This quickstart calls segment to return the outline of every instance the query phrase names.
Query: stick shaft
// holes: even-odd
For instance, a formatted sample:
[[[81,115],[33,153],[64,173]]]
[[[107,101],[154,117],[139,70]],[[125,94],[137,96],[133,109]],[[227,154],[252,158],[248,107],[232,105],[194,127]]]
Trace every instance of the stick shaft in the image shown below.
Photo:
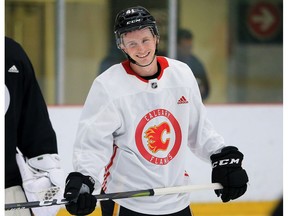
[[[168,194],[181,193],[185,193],[192,192],[198,190],[214,189],[214,190],[218,189],[222,189],[224,187],[219,183],[210,183],[212,184],[194,185],[180,186],[165,188],[154,189],[155,196],[156,195],[163,195]]]
[[[185,193],[192,192],[196,190],[214,189],[214,190],[223,188],[221,184],[217,183],[211,183],[213,184],[195,185],[179,186],[163,188],[151,189],[133,191],[113,193],[105,194],[101,194],[95,195],[95,197],[98,201],[105,200],[109,200],[127,198],[139,197],[152,196],[164,195],[168,194],[181,193]],[[68,200],[64,199],[59,200],[55,199],[54,200],[40,201],[27,202],[19,203],[15,203],[5,204],[5,210],[11,210],[31,208],[42,207],[56,205],[62,205],[67,204],[70,202]]]

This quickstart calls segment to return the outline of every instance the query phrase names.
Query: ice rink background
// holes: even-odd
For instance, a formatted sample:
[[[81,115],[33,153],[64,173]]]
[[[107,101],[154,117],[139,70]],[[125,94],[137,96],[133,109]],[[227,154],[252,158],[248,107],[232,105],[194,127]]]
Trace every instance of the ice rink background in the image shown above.
[[[209,118],[218,132],[224,137],[227,145],[235,145],[243,152],[245,157],[243,164],[249,176],[249,186],[246,195],[237,200],[242,201],[263,201],[276,200],[282,195],[283,183],[283,112],[282,105],[242,105],[207,105],[207,111]],[[62,165],[67,173],[73,171],[72,162],[72,153],[75,136],[82,107],[80,106],[55,106],[48,109],[53,126],[57,135],[59,153],[62,160]],[[188,153],[191,160],[187,164],[187,170],[190,175],[192,184],[203,184],[210,183],[211,165],[195,157],[192,153]],[[200,191],[191,193],[191,201],[200,202],[210,202],[219,201],[213,191]]]

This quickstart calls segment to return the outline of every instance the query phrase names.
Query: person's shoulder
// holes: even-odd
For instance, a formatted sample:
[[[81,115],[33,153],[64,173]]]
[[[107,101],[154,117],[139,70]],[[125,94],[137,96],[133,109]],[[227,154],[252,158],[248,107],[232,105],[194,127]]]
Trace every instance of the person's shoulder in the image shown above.
[[[162,56],[162,58],[166,59],[166,61],[167,61],[169,66],[171,67],[175,67],[184,66],[187,64],[179,60],[167,57]]]
[[[5,36],[5,50],[9,50],[8,51],[12,49],[13,50],[23,50],[22,46],[17,42],[11,38]]]
[[[102,80],[111,79],[111,77],[113,77],[118,74],[118,71],[121,70],[123,69],[121,68],[123,68],[121,63],[117,63],[119,64],[115,64],[111,66],[107,69],[97,76],[98,81],[99,80]]]
[[[19,45],[16,41],[9,37],[5,36],[5,45],[14,45],[18,44]]]
[[[203,65],[203,64],[200,58],[193,54],[193,55],[190,56],[191,61],[193,61],[195,63]]]
[[[190,69],[188,65],[186,63],[176,59],[165,57],[166,58],[170,68],[176,70],[185,71],[189,69]]]
[[[190,67],[185,63],[179,60],[165,57],[167,60],[169,64],[169,69],[168,76],[172,79],[174,83],[175,83],[177,80],[179,85],[185,86],[189,88],[191,87],[192,80],[195,79],[192,72]]]
[[[5,58],[7,61],[10,60],[14,61],[19,62],[27,61],[28,57],[25,51],[21,45],[13,39],[5,36]]]

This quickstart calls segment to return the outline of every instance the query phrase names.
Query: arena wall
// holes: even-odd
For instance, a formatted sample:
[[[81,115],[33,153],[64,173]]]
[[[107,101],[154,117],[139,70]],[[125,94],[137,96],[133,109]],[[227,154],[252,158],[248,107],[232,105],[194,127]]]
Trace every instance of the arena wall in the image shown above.
[[[259,104],[251,105],[242,105],[207,105],[207,113],[216,130],[224,137],[227,145],[232,145],[236,146],[243,152],[245,156],[243,164],[249,176],[249,185],[246,194],[242,197],[228,204],[221,204],[220,199],[215,195],[213,191],[200,191],[191,193],[191,207],[200,215],[209,215],[209,211],[214,215],[225,215],[225,210],[228,211],[227,215],[234,211],[244,211],[243,215],[268,215],[268,213],[277,204],[277,200],[282,196],[283,182],[283,109],[282,104],[272,104],[265,105]],[[57,135],[59,154],[62,160],[62,166],[67,173],[73,171],[72,162],[72,156],[73,146],[79,118],[81,114],[82,106],[56,106],[48,108],[53,127]],[[187,170],[191,178],[191,184],[202,184],[210,183],[211,168],[210,164],[199,159],[191,153],[188,153],[190,158],[187,164]],[[63,209],[58,215],[64,215],[68,213]],[[100,210],[98,208],[93,215],[98,215]],[[217,214],[217,209],[223,213]],[[251,214],[246,213],[251,211]]]

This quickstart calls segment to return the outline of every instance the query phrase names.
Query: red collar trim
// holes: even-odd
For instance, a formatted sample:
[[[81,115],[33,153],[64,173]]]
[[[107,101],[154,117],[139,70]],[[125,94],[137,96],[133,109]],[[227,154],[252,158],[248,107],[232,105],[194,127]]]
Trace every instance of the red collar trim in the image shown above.
[[[148,80],[144,79],[136,73],[133,70],[130,66],[130,64],[129,60],[125,60],[127,61],[122,62],[122,66],[123,66],[125,70],[128,74],[136,76],[136,77],[145,82],[148,82]],[[157,61],[160,65],[161,69],[160,74],[157,79],[158,79],[159,81],[162,76],[165,69],[169,66],[168,62],[166,58],[161,56],[157,56]]]

